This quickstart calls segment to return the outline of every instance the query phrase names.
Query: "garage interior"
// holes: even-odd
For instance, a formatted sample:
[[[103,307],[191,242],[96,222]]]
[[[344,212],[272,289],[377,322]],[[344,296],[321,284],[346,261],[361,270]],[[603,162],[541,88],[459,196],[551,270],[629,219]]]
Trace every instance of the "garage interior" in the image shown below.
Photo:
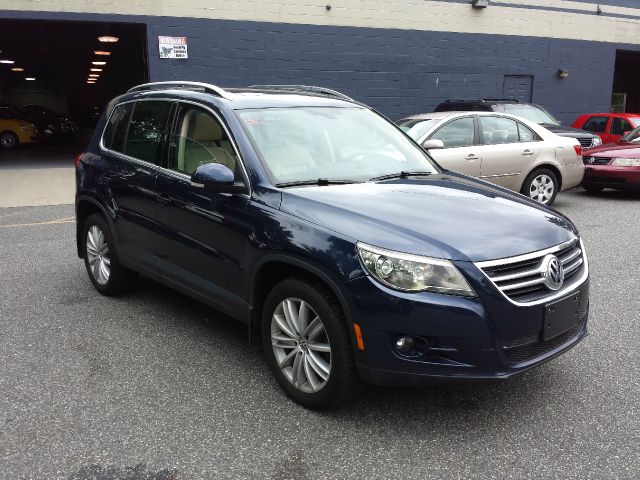
[[[82,127],[91,127],[108,100],[132,86],[146,81],[148,77],[146,50],[146,26],[141,24],[68,21],[51,21],[3,19],[0,23],[0,104],[18,105],[33,104],[45,107],[57,113],[70,115]]]
[[[640,65],[640,52],[636,51],[617,50],[614,75],[612,102],[612,111],[617,112],[640,113],[640,84],[637,77],[638,70],[638,65]]]

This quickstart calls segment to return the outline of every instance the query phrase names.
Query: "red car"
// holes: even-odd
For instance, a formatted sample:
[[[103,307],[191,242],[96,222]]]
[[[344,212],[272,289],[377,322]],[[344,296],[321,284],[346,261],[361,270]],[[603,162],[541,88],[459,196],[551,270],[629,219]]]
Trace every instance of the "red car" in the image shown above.
[[[635,128],[640,126],[640,114],[630,113],[596,113],[594,114],[584,114],[577,118],[572,125],[572,127],[585,130],[591,132],[600,136],[603,144],[617,142],[625,135]]]
[[[611,188],[621,190],[640,189],[640,126],[626,135],[615,144],[611,143],[588,149],[583,150],[583,161],[585,165],[585,172],[582,185],[584,189],[590,192],[598,192],[605,188]]]

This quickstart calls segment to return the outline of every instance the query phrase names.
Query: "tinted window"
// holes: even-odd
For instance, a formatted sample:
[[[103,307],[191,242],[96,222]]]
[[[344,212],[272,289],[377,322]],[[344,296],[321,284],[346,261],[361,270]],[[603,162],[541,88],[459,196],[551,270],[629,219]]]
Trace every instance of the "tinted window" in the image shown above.
[[[491,145],[513,143],[519,142],[519,136],[518,123],[512,119],[499,117],[481,117],[480,122],[483,134],[484,144],[487,145]]]
[[[205,111],[195,107],[184,106],[179,110],[177,126],[172,136],[171,147],[169,157],[168,168],[190,175],[194,173],[198,166],[209,163],[220,163],[235,171],[236,165],[235,153],[228,137],[218,120]]]
[[[582,128],[587,131],[598,133],[604,133],[605,131],[608,120],[608,117],[598,116],[590,117],[585,123]]]
[[[623,135],[627,132],[629,132],[634,129],[632,125],[627,119],[615,117],[612,120],[610,128],[610,133],[614,135]]]
[[[442,140],[445,148],[450,148],[470,146],[474,144],[474,138],[475,134],[473,117],[466,117],[451,121],[432,134],[429,139],[432,140]]]
[[[141,101],[136,103],[129,126],[126,140],[124,153],[135,158],[149,162],[158,164],[160,159],[162,140],[169,111],[171,106],[171,102],[161,101]]]
[[[117,106],[110,117],[103,136],[103,143],[106,148],[119,152],[124,152],[124,143],[126,136],[128,123],[133,104],[130,103]]]

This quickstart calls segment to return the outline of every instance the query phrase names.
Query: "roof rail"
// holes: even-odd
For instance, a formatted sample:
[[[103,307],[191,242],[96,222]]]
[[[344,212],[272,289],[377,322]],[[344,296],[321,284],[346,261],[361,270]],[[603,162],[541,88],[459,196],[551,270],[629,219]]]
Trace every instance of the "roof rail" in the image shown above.
[[[303,85],[252,85],[247,88],[263,90],[270,90],[290,92],[301,93],[306,93],[320,95],[330,96],[349,101],[355,101],[354,99],[338,91],[323,87]]]
[[[202,90],[220,97],[229,99],[231,97],[229,93],[220,87],[207,83],[188,81],[162,81],[160,82],[155,82],[138,85],[131,88],[127,91],[127,93],[140,91],[165,89],[169,88],[182,89],[193,89]]]

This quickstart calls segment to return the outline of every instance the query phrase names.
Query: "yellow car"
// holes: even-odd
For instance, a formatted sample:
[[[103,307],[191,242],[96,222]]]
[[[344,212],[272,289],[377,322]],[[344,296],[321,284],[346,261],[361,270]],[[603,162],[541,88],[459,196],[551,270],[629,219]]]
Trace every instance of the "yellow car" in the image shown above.
[[[0,111],[0,148],[5,149],[10,149],[14,148],[20,144],[26,144],[36,142],[39,140],[39,133],[37,127],[32,123],[22,120],[14,118]]]

